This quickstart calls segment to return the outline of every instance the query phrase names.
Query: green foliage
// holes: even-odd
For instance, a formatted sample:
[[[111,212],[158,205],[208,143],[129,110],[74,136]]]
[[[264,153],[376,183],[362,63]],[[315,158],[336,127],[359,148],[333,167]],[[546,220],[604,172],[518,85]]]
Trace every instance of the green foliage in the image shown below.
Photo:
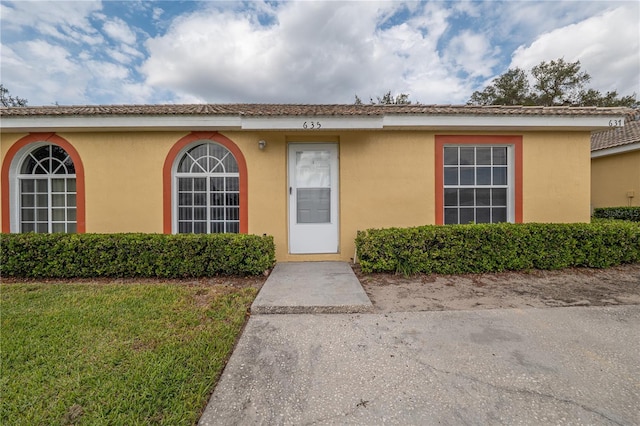
[[[628,207],[616,207],[594,208],[593,218],[612,219],[623,220],[636,222],[640,222],[640,207]]]
[[[275,263],[275,247],[272,237],[238,234],[202,234],[174,235],[152,234],[29,234],[3,234],[0,241],[0,275],[5,276],[35,278],[108,277],[149,277],[170,278],[199,277],[221,275],[257,275],[272,267]]]
[[[536,104],[545,106],[560,105],[567,103],[572,104],[577,104],[580,102],[579,97],[583,87],[591,78],[589,74],[581,70],[579,61],[571,63],[566,62],[562,58],[546,62],[544,61],[532,68],[531,73],[535,81],[534,86],[536,98]]]
[[[530,87],[527,75],[524,70],[517,68],[510,69],[504,74],[494,79],[491,85],[487,86],[483,91],[477,91],[472,94],[469,103],[475,105],[525,105],[531,103],[530,97]]]
[[[408,105],[413,103],[409,99],[410,95],[405,93],[401,93],[395,96],[389,90],[381,97],[377,96],[375,102],[373,98],[370,98],[370,105]],[[356,93],[354,105],[364,105],[361,99]]]
[[[0,384],[0,424],[5,425],[195,425],[199,418],[246,321],[246,313],[257,292],[255,288],[235,288],[202,284],[179,285],[163,283],[145,284],[113,284],[27,283],[23,284],[1,284],[0,291],[1,332],[0,338],[2,373]]]
[[[356,239],[358,258],[363,272],[393,272],[406,274],[423,273],[456,274],[465,273],[480,273],[537,269],[550,270],[576,266],[598,268],[604,268],[626,263],[640,262],[640,225],[633,223],[608,221],[588,224],[493,224],[430,226],[406,228],[371,229],[358,232]]]
[[[615,107],[619,106],[634,107],[638,104],[635,94],[627,96],[620,97],[616,91],[610,91],[603,95],[600,91],[590,88],[585,90],[585,85],[590,81],[591,77],[587,72],[581,70],[580,61],[572,62],[567,62],[562,58],[548,62],[544,61],[532,68],[530,72],[530,79],[525,71],[517,67],[510,69],[502,75],[496,78],[483,91],[474,91],[467,104],[476,105],[517,105],[558,106],[562,105],[583,106]],[[531,88],[529,80],[534,84]]]
[[[23,107],[27,106],[28,101],[25,99],[17,97],[10,95],[9,90],[2,84],[0,84],[0,105],[4,107]]]

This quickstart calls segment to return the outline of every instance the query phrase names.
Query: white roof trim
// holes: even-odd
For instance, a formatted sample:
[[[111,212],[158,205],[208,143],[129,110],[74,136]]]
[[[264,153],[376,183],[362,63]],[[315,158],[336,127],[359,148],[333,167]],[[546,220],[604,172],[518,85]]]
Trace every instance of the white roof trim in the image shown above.
[[[297,116],[293,117],[242,117],[242,130],[333,130],[356,129],[383,129],[383,118],[378,116],[370,117],[365,116],[351,117],[329,116]]]
[[[494,116],[479,115],[471,116],[449,115],[428,116],[412,115],[395,115],[384,117],[384,127],[413,127],[454,128],[462,128],[466,127],[475,128],[498,128],[502,127],[517,128],[553,128],[582,129],[611,128],[613,123],[624,124],[624,117],[588,116],[573,117],[569,116],[551,116],[547,115],[523,116],[514,115]]]
[[[564,116],[542,115],[437,115],[417,114],[412,115],[360,116],[289,116],[259,117],[204,115],[176,115],[146,116],[130,115],[64,116],[11,116],[3,117],[1,127],[3,131],[29,132],[62,131],[84,131],[177,130],[195,131],[208,130],[283,130],[316,131],[355,129],[422,129],[445,130],[515,130],[538,129],[580,130],[591,131],[611,128],[612,123],[623,125],[625,116]]]
[[[622,145],[604,149],[596,150],[591,152],[591,158],[596,158],[628,152],[638,150],[640,150],[640,142],[630,144]]]
[[[34,132],[57,131],[81,131],[92,130],[115,131],[140,130],[156,130],[160,129],[173,130],[193,130],[191,131],[218,129],[241,129],[241,118],[237,116],[207,116],[203,115],[157,116],[115,116],[39,116],[17,117],[3,117],[1,127],[5,131],[9,130]]]

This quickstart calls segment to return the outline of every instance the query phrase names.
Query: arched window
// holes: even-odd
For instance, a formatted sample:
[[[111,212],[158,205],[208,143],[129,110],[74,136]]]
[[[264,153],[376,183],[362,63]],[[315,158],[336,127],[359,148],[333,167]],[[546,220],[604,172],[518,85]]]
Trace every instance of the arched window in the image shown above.
[[[18,211],[19,232],[30,232],[45,233],[60,232],[73,233],[77,232],[76,170],[73,161],[68,153],[60,146],[53,144],[41,144],[26,153],[18,166],[16,174],[19,206]]]
[[[225,146],[209,141],[199,141],[185,149],[177,158],[174,175],[175,201],[175,212],[174,216],[177,220],[177,233],[240,233],[240,175],[237,161],[233,155]]]

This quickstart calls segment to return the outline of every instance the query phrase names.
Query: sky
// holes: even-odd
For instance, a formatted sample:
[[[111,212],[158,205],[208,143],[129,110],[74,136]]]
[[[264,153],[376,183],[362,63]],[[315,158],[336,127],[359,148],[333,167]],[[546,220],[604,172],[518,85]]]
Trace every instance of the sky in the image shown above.
[[[0,82],[15,96],[27,99],[30,106],[52,105],[220,103],[353,103],[356,95],[366,102],[389,91],[394,94],[407,93],[411,101],[426,104],[465,104],[471,95],[514,66],[527,70],[541,62],[561,58],[571,62],[579,60],[583,69],[593,77],[587,86],[604,92],[616,89],[620,95],[640,94],[640,1],[384,1],[231,1],[16,1],[0,0]]]

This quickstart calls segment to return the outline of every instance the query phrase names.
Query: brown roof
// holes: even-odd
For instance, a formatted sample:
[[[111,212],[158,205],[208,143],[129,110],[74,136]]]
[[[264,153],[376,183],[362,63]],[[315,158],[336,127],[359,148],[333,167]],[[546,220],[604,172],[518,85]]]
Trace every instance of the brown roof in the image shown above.
[[[640,142],[640,110],[634,110],[626,115],[624,127],[619,127],[609,130],[594,132],[591,137],[591,150],[594,151]]]
[[[254,104],[193,104],[189,105],[99,105],[77,106],[1,107],[0,116],[61,116],[78,115],[82,116],[133,115],[155,116],[162,115],[207,115],[230,116],[272,116],[360,116],[405,115],[499,115],[552,116],[618,116],[628,114],[630,110],[626,108],[576,107],[498,106],[442,105],[338,105]]]

